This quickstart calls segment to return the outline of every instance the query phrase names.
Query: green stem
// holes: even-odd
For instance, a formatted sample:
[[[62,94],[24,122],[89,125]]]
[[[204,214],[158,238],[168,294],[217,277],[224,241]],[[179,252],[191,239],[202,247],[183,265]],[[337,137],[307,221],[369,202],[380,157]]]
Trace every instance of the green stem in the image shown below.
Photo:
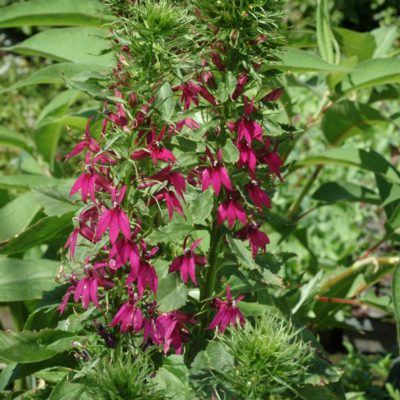
[[[322,165],[318,165],[315,169],[313,173],[308,179],[303,189],[296,200],[294,202],[289,209],[288,218],[292,220],[296,217],[300,208],[302,202],[305,196],[307,195],[316,179],[321,171],[323,167]]]

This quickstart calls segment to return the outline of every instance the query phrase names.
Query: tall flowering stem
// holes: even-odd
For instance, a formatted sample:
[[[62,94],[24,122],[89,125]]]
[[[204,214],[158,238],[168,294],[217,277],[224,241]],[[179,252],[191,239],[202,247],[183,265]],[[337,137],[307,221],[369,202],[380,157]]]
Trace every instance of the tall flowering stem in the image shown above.
[[[285,135],[284,127],[276,123],[273,137],[266,126],[278,108],[277,102],[283,92],[279,73],[271,67],[277,59],[276,52],[282,42],[279,34],[280,0],[188,0],[183,3],[171,0],[108,0],[111,10],[119,17],[109,26],[117,60],[108,79],[100,121],[89,119],[84,137],[66,157],[67,162],[81,157],[83,168],[70,193],[82,207],[75,219],[75,226],[66,244],[68,261],[74,272],[67,277],[67,292],[59,309],[63,313],[72,299],[84,309],[95,307],[95,317],[117,340],[129,335],[143,337],[143,347],[151,346],[165,354],[171,351],[182,354],[195,326],[206,336],[216,329],[222,332],[229,326],[241,326],[246,322],[237,304],[244,298],[226,283],[246,265],[239,266],[237,251],[228,244],[239,240],[248,250],[249,262],[256,263],[258,253],[266,251],[269,240],[265,231],[266,211],[270,206],[275,183],[280,181],[282,164],[277,147]],[[176,287],[187,284],[200,294],[169,303],[159,297],[160,286],[164,291],[176,280]],[[228,274],[223,270],[227,263],[233,268]]]

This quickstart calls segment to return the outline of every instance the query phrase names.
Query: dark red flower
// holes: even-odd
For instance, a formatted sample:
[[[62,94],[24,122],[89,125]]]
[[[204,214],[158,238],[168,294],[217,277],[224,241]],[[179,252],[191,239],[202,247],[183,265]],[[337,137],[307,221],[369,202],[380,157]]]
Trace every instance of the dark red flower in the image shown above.
[[[270,243],[270,241],[267,235],[259,229],[259,225],[253,221],[241,229],[236,233],[239,238],[243,239],[248,239],[252,249],[252,254],[255,258],[259,249],[262,249],[265,253],[266,249],[266,245]]]

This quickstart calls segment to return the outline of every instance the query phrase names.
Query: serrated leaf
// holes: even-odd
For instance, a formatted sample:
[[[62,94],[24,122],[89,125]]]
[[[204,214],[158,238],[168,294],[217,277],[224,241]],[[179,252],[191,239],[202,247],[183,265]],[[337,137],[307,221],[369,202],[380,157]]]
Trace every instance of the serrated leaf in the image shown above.
[[[40,210],[41,208],[40,204],[36,201],[35,196],[30,192],[21,195],[4,206],[0,210],[0,219],[1,223],[0,234],[0,243],[8,240],[19,234],[26,229]]]
[[[240,154],[238,149],[237,148],[230,139],[228,139],[225,144],[222,148],[223,159],[225,162],[234,164],[235,163],[239,160]]]
[[[55,386],[50,395],[48,400],[89,400],[90,398],[85,391],[85,386],[81,384],[68,382],[66,378],[60,382]]]
[[[60,25],[64,26],[71,25],[82,25],[87,26],[91,25],[100,26],[102,22],[107,17],[104,13],[104,8],[100,2],[96,0],[33,0],[25,2],[12,4],[6,7],[2,7],[0,18],[0,27],[3,28],[29,26],[54,25]]]
[[[33,188],[33,194],[36,199],[43,208],[47,216],[61,216],[67,213],[74,212],[79,208],[76,204],[72,203],[71,199],[69,195],[69,188],[65,188],[63,191],[61,187],[55,188],[39,188]]]
[[[152,234],[147,237],[146,240],[149,244],[153,244],[173,242],[173,241],[178,240],[183,241],[184,237],[188,235],[193,229],[192,226],[184,222],[174,219],[169,224],[162,227],[157,230],[153,231]]]
[[[250,251],[244,244],[240,239],[236,239],[229,235],[225,236],[229,246],[229,247],[233,253],[237,258],[237,259],[242,266],[251,270],[259,270],[259,267],[254,260]]]
[[[179,309],[186,304],[189,292],[188,286],[183,283],[175,274],[169,274],[164,278],[160,279],[157,294],[157,301],[159,308],[160,312],[168,312]]]
[[[202,224],[202,225],[206,224],[206,220],[210,217],[213,207],[213,196],[214,196],[213,192],[210,188],[203,192],[195,192],[194,197],[189,206],[190,213],[192,220],[194,224]]]
[[[157,91],[155,96],[156,98],[155,102],[155,106],[158,110],[165,121],[170,121],[175,111],[175,107],[174,94],[169,83],[165,82]]]

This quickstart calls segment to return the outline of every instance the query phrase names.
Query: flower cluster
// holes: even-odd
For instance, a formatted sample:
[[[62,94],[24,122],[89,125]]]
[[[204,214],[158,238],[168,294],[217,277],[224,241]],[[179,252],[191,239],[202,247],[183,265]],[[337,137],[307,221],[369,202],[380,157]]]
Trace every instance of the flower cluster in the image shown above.
[[[272,207],[264,183],[281,176],[282,161],[263,124],[260,108],[264,102],[276,101],[282,93],[281,88],[273,90],[259,101],[245,93],[252,81],[249,70],[237,71],[225,62],[227,50],[222,46],[211,50],[198,61],[198,69],[191,72],[184,80],[170,77],[156,82],[148,89],[134,82],[129,65],[134,63],[135,56],[126,45],[118,45],[119,60],[113,74],[113,82],[110,88],[115,94],[105,102],[100,132],[92,132],[93,120],[88,121],[84,137],[65,158],[69,160],[83,154],[84,172],[78,177],[71,190],[72,197],[79,192],[83,206],[76,220],[76,225],[66,244],[70,260],[84,267],[69,277],[69,287],[58,310],[64,311],[71,296],[86,309],[92,304],[98,309],[111,329],[119,328],[122,333],[142,334],[145,342],[162,347],[166,354],[172,347],[178,353],[182,353],[182,343],[188,340],[191,326],[197,323],[198,317],[181,309],[163,312],[157,302],[160,271],[156,260],[167,261],[169,268],[164,273],[174,274],[186,285],[205,286],[209,284],[205,270],[216,268],[215,243],[211,243],[208,256],[201,249],[204,238],[190,234],[185,235],[180,242],[159,243],[149,240],[152,231],[177,219],[189,220],[188,212],[197,212],[188,207],[188,187],[198,193],[213,190],[213,210],[210,221],[203,224],[211,232],[218,228],[221,235],[215,241],[224,241],[225,234],[249,242],[253,258],[260,250],[265,252],[269,239],[261,229],[264,208]],[[216,299],[213,303],[218,310],[207,328],[223,331],[230,325],[244,324],[244,318],[237,305],[243,295],[233,300],[229,285],[226,289],[227,300]],[[191,162],[182,163],[182,140],[190,141],[191,135],[197,135],[196,146]],[[225,99],[220,97],[220,88],[226,74],[236,77],[236,84]],[[224,147],[229,140],[237,151],[237,160],[224,160]],[[164,87],[169,88],[168,96],[160,99]],[[163,115],[165,102],[169,108],[168,118]],[[200,297],[199,308],[203,306],[205,299]],[[78,247],[82,255],[81,261],[77,258]],[[106,295],[110,306],[104,307]],[[207,124],[210,120],[214,122],[208,130]]]

